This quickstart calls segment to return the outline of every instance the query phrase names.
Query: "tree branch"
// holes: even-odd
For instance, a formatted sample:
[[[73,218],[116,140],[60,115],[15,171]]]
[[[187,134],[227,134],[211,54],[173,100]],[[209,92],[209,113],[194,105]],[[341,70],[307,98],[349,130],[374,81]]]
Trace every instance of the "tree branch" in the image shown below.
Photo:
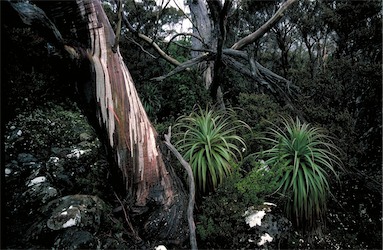
[[[183,71],[189,68],[194,65],[204,61],[208,61],[212,59],[215,56],[210,53],[205,53],[185,62],[181,64],[166,75],[150,79],[152,80],[161,81],[165,79],[166,78]]]
[[[126,36],[126,39],[130,40],[132,42],[138,46],[144,53],[148,55],[154,59],[155,59],[159,58],[155,56],[143,48],[143,46],[137,42],[132,38],[128,36]]]
[[[260,70],[255,70],[254,72],[250,71],[247,66],[237,61],[231,57],[224,55],[223,58],[224,64],[225,62],[228,66],[244,75],[245,76],[250,78],[254,80],[260,84],[266,86],[272,93],[276,93],[276,92],[272,85],[264,79],[259,71]]]
[[[115,34],[115,42],[113,46],[112,45],[112,50],[115,54],[117,51],[117,50],[121,33],[121,27],[122,17],[123,7],[122,0],[117,0],[118,12],[118,20],[116,29]]]
[[[252,43],[261,37],[268,31],[284,16],[284,12],[295,2],[298,0],[286,0],[288,1],[284,2],[277,12],[264,24],[259,28],[259,29],[238,41],[230,48],[239,50]]]
[[[194,49],[191,47],[189,47],[182,45],[179,43],[173,41],[176,37],[181,36],[189,36],[193,37],[197,39],[207,47],[209,46],[203,43],[203,39],[197,35],[193,33],[187,33],[181,32],[183,33],[178,33],[176,34],[169,40],[165,49],[166,52],[168,52],[169,47],[172,42],[178,46],[192,51],[202,51],[206,52],[206,50]]]
[[[180,62],[167,54],[153,41],[154,40],[145,35],[140,33],[138,33],[138,36],[139,38],[147,43],[152,46],[161,57],[170,63],[176,66],[180,66],[181,64]]]
[[[125,15],[123,15],[124,22],[129,31],[138,36],[139,38],[147,43],[152,46],[161,57],[170,63],[176,66],[182,65],[181,64],[181,63],[172,57],[166,54],[154,41],[154,40],[147,36],[141,33],[140,33],[132,27],[132,26]]]
[[[191,249],[195,250],[196,248],[197,250],[197,245],[195,229],[195,225],[193,217],[193,212],[195,200],[195,182],[191,166],[184,159],[178,151],[171,143],[170,141],[171,137],[171,126],[169,126],[168,130],[168,134],[165,134],[165,144],[169,149],[176,157],[180,162],[185,169],[188,175],[189,187],[189,200],[187,212],[188,221],[190,234],[190,239]]]
[[[170,44],[176,37],[181,36],[191,36],[197,39],[203,43],[203,39],[199,36],[195,34],[191,33],[187,33],[183,32],[182,33],[178,33],[173,36],[169,41],[168,43]],[[205,43],[204,45],[208,47],[207,43],[206,45]]]

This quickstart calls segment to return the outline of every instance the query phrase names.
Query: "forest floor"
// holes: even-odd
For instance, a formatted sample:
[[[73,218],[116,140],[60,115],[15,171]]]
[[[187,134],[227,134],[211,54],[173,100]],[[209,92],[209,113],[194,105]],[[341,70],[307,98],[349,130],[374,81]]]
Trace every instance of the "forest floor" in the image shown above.
[[[122,205],[117,198],[120,194],[118,186],[111,186],[117,181],[112,179],[109,164],[101,143],[94,131],[74,103],[59,105],[51,103],[20,113],[5,125],[5,183],[4,188],[5,200],[6,248],[60,248],[149,249],[154,247],[156,243],[149,241],[133,241],[132,232],[127,229],[122,209],[117,209]],[[325,229],[318,235],[312,236],[294,231],[283,247],[299,249],[316,249],[320,248],[341,249],[377,249],[381,247],[382,234],[381,193],[372,191],[368,183],[374,181],[363,179],[361,174],[347,173],[340,177],[342,185],[335,188],[334,197],[330,203]],[[220,246],[219,241],[215,244],[210,242],[210,246]],[[199,242],[202,247],[207,245],[206,242]],[[364,176],[373,176],[370,172]],[[380,173],[376,173],[377,181]],[[241,249],[241,245],[233,246]],[[243,226],[247,227],[244,220]],[[258,248],[255,244],[252,248]]]

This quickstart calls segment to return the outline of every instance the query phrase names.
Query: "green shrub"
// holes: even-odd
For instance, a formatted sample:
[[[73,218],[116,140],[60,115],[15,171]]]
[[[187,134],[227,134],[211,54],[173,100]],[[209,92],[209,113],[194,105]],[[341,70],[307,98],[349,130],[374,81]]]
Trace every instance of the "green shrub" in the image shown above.
[[[291,118],[288,120],[284,118],[284,128],[282,129],[274,125],[269,132],[270,137],[262,138],[270,144],[271,148],[262,153],[266,158],[266,164],[275,168],[281,168],[284,172],[282,176],[279,180],[279,185],[278,189],[287,199],[286,209],[287,215],[295,219],[296,226],[314,226],[316,221],[322,218],[326,210],[326,203],[327,197],[330,192],[329,177],[329,173],[337,175],[334,166],[341,166],[340,160],[336,154],[340,151],[331,141],[329,136],[325,135],[323,130],[313,127],[308,124],[300,122],[298,118],[295,121]]]
[[[248,124],[252,128],[252,133],[242,134],[248,143],[248,149],[249,153],[260,152],[266,145],[261,141],[256,139],[256,137],[260,137],[261,135],[270,125],[268,121],[270,121],[276,124],[281,124],[282,120],[279,114],[287,114],[287,110],[274,101],[272,96],[263,94],[253,94],[241,93],[239,96],[239,105],[241,108],[238,113],[239,118]]]
[[[166,120],[170,116],[178,117],[189,113],[192,111],[195,105],[205,106],[209,102],[210,98],[207,91],[203,85],[202,81],[197,71],[191,70],[192,71],[183,72],[169,77],[165,79],[159,83],[160,91],[163,97],[163,101],[161,109],[158,115],[160,120]]]
[[[224,177],[230,175],[238,160],[242,155],[241,149],[246,147],[244,140],[236,134],[236,130],[247,125],[234,117],[234,111],[214,111],[208,108],[204,110],[200,107],[187,116],[181,116],[178,121],[175,127],[180,130],[181,138],[177,141],[176,146],[183,156],[186,161],[191,165],[196,182],[199,189],[204,192],[213,190],[223,181]]]
[[[216,192],[204,197],[199,207],[196,222],[197,236],[199,239],[199,247],[204,248],[209,248],[228,249],[235,248],[241,236],[245,234],[246,228],[245,220],[242,216],[248,207],[252,205],[251,201],[245,200],[240,191],[236,188],[236,184],[241,180],[241,176],[236,170],[230,177],[226,178],[224,182],[216,190]]]
[[[258,205],[264,203],[264,197],[269,196],[274,193],[278,186],[278,180],[282,173],[282,169],[272,169],[262,160],[257,159],[254,155],[250,155],[245,158],[241,166],[241,170],[244,169],[251,169],[244,177],[238,180],[235,186],[244,198],[245,199],[250,201],[252,205]],[[268,202],[271,198],[270,196]]]
[[[201,205],[199,206],[197,218],[197,234],[199,238],[199,247],[204,248],[229,249],[239,249],[248,248],[248,241],[242,239],[247,239],[252,232],[246,224],[244,216],[245,211],[250,207],[260,205],[265,201],[274,201],[269,197],[265,198],[277,189],[277,184],[276,179],[276,174],[271,171],[266,169],[264,165],[253,156],[244,161],[254,165],[254,169],[248,174],[244,176],[240,175],[240,170],[236,171],[229,177],[217,188],[215,193],[203,198]]]

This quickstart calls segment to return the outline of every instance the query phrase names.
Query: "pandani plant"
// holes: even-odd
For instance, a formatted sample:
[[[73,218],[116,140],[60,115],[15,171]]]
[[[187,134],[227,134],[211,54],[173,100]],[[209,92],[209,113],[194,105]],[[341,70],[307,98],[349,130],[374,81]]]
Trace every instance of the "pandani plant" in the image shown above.
[[[180,132],[178,134],[179,139],[176,143],[176,148],[180,151],[184,158],[191,165],[198,190],[202,193],[212,191],[223,181],[225,177],[229,176],[237,165],[238,161],[242,158],[242,152],[246,147],[245,141],[241,136],[237,135],[237,131],[248,126],[242,121],[235,118],[235,113],[233,109],[217,110],[207,107],[203,109],[197,106],[191,114],[180,117],[177,121],[176,126]]]
[[[302,123],[298,118],[294,119],[281,117],[283,118],[283,124],[282,128],[278,127],[272,123],[267,136],[262,138],[272,147],[262,152],[266,164],[272,167],[283,168],[283,173],[280,179],[277,191],[287,198],[285,209],[287,214],[298,227],[305,228],[309,227],[314,228],[323,217],[327,208],[326,203],[329,195],[331,195],[330,189],[329,178],[331,173],[338,179],[336,168],[343,169],[341,161],[338,155],[341,153],[340,149],[331,141],[331,137],[325,134],[324,130],[314,127],[306,123]]]

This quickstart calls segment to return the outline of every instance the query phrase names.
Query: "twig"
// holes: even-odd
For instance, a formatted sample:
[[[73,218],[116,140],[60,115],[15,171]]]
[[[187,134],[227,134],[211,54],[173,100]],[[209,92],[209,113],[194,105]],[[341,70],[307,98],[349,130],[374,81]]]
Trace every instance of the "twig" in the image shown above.
[[[123,203],[122,202],[119,198],[117,194],[114,191],[114,194],[117,199],[121,205],[122,208],[124,213],[125,219],[135,239],[139,241],[143,241],[142,240],[134,229],[132,224],[129,219],[128,215]]]
[[[137,42],[132,38],[128,36],[125,37],[132,42],[139,47],[140,47],[141,50],[145,53],[151,57],[155,59],[156,59],[158,58],[143,48],[143,46]]]

